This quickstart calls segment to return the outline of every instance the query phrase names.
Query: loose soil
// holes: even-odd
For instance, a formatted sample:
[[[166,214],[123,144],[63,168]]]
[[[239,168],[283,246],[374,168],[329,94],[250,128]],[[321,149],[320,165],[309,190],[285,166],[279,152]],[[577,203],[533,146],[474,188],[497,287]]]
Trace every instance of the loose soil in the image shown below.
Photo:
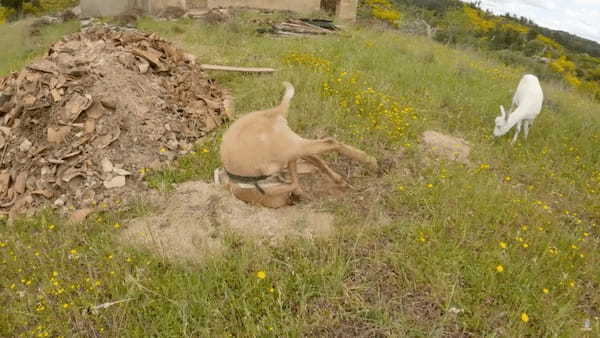
[[[422,139],[425,147],[425,151],[434,155],[434,158],[441,158],[452,161],[456,161],[465,164],[469,164],[470,147],[468,143],[463,139],[433,131],[425,131],[422,136]]]
[[[333,223],[334,217],[330,214],[316,211],[302,205],[277,209],[264,208],[252,206],[237,199],[222,185],[210,184],[198,181],[179,184],[173,193],[159,196],[157,191],[151,199],[158,209],[151,215],[132,220],[120,234],[121,242],[149,250],[171,261],[182,261],[201,262],[210,257],[221,254],[225,249],[225,240],[228,235],[236,235],[267,245],[276,246],[287,238],[303,238],[308,239],[329,237],[334,231]]]
[[[191,150],[194,142],[224,122],[228,117],[224,104],[224,92],[210,80],[195,62],[195,58],[154,35],[135,31],[118,31],[108,28],[98,27],[68,36],[51,47],[47,55],[31,64],[21,71],[0,79],[0,211],[11,216],[46,204],[67,209],[93,208],[99,204],[117,202],[145,189],[142,179],[146,169],[155,167]]]

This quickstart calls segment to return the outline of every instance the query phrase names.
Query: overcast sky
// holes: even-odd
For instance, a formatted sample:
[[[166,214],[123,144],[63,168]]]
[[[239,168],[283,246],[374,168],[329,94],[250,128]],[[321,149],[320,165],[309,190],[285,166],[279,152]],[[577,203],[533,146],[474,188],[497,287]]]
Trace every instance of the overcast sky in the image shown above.
[[[562,30],[582,37],[600,42],[600,0],[480,0],[482,9],[489,10],[496,14],[504,14],[508,12],[520,16],[526,17],[532,20],[540,26],[558,30]],[[477,2],[474,0],[464,0],[468,2]]]

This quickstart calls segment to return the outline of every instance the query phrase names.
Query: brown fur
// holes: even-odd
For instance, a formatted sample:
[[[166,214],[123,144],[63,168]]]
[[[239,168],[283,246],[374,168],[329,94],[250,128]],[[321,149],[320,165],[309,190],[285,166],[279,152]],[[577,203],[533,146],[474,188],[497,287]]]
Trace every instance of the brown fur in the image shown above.
[[[242,188],[233,182],[228,183],[229,188],[236,197],[247,202],[258,204],[270,207],[279,207],[288,203],[292,193],[301,197],[305,196],[298,182],[297,160],[303,158],[324,172],[331,179],[339,185],[348,185],[341,176],[333,171],[318,155],[327,152],[334,151],[366,164],[377,167],[376,160],[362,151],[353,147],[339,142],[332,138],[328,138],[317,140],[305,139],[293,132],[289,127],[286,119],[290,102],[294,94],[294,87],[285,81],[286,90],[282,102],[276,107],[249,113],[233,123],[224,134],[220,150],[221,160],[225,169],[231,174],[248,177],[269,176],[284,172],[287,168],[291,183],[287,184],[271,185],[262,188],[267,194],[263,194],[254,188]]]

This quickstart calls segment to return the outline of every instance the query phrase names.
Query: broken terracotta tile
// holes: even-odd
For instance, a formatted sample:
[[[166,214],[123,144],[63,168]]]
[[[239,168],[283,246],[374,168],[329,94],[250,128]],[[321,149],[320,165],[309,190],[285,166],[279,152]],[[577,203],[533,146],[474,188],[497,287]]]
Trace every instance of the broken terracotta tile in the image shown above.
[[[72,131],[70,126],[64,126],[62,127],[49,127],[47,130],[47,141],[52,144],[58,144],[63,142],[68,134]]]

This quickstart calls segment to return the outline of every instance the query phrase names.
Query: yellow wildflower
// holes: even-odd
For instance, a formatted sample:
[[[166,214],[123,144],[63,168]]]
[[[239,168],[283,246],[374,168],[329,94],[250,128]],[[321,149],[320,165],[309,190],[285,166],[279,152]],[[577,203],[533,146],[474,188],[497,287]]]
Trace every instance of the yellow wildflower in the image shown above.
[[[496,271],[500,273],[504,271],[504,267],[502,265],[498,265],[497,267],[496,265]]]
[[[266,272],[261,270],[256,273],[256,277],[259,279],[265,279],[266,277]]]
[[[520,318],[523,322],[527,322],[529,321],[529,317],[527,313],[522,313],[520,317]]]

